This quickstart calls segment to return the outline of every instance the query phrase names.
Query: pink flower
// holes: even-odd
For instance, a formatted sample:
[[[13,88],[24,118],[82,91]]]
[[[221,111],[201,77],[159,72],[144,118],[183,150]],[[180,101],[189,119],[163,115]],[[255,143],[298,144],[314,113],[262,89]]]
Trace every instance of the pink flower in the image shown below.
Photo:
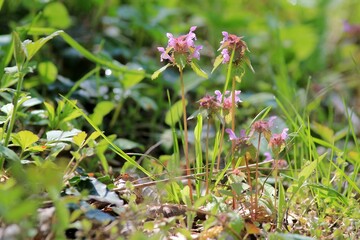
[[[205,96],[199,100],[200,106],[201,107],[212,110],[215,110],[219,108],[220,106],[220,105],[217,101],[215,97],[213,96],[205,95],[207,96]]]
[[[228,132],[229,138],[231,141],[235,142],[235,149],[236,151],[240,151],[251,146],[253,145],[249,142],[249,140],[250,139],[246,134],[246,133],[244,129],[241,130],[240,133],[239,137],[235,136],[237,135],[230,129],[228,128],[225,130],[227,134]]]
[[[221,44],[219,49],[217,50],[221,50],[221,54],[223,59],[222,62],[224,64],[228,63],[230,60],[230,55],[235,48],[234,63],[236,64],[240,63],[240,62],[243,57],[245,53],[245,50],[248,50],[246,43],[241,39],[244,37],[239,37],[233,34],[229,34],[228,32],[224,31],[222,33],[223,36],[223,40],[219,43]]]
[[[172,61],[172,58],[170,56],[163,47],[159,47],[157,48],[160,53],[161,53],[160,59],[161,63],[164,59],[167,59],[171,61]]]
[[[246,133],[244,129],[240,130],[240,134],[238,138],[235,133],[232,131],[233,130],[228,128],[224,131],[229,134],[229,138],[231,141],[236,140],[234,141],[244,139],[248,140],[249,139],[246,135]]]
[[[284,128],[282,132],[283,133],[277,134],[272,134],[274,135],[270,138],[269,145],[271,148],[278,147],[282,148],[284,145],[288,135],[287,133],[289,129],[288,128]]]
[[[252,134],[255,131],[259,133],[270,132],[270,127],[272,127],[273,123],[273,122],[276,118],[276,116],[271,116],[268,121],[264,120],[259,120],[253,123],[252,128]]]
[[[200,59],[200,52],[198,52],[202,49],[202,45],[196,46],[195,44],[196,36],[194,32],[195,31],[197,27],[193,26],[192,28],[191,26],[189,33],[185,35],[182,35],[178,37],[174,37],[173,34],[169,33],[166,34],[169,40],[168,39],[168,44],[166,48],[166,51],[163,47],[158,47],[159,52],[161,53],[161,57],[160,58],[162,62],[165,58],[174,64],[176,64],[175,55],[177,54],[181,54],[186,56],[188,62],[192,60],[192,58]]]
[[[232,94],[230,91],[226,91],[223,97],[222,93],[218,90],[216,90],[215,93],[217,101],[221,104],[222,104],[224,110],[225,109],[231,109],[233,103],[232,102]],[[241,92],[240,90],[236,90],[235,93],[235,99],[234,103],[235,105],[240,102],[242,102],[239,96]],[[227,98],[225,95],[228,95],[230,92],[230,94]]]

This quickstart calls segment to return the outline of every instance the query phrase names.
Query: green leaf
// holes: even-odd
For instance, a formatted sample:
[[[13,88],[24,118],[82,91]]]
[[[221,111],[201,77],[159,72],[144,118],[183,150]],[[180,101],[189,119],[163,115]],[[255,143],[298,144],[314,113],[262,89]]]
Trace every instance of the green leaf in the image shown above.
[[[30,40],[23,41],[27,50],[27,59],[28,61],[31,60],[34,55],[40,50],[42,46],[48,42],[48,41],[62,33],[63,31],[60,30],[53,33],[46,37],[41,38],[38,40],[34,42],[33,42]]]
[[[333,143],[334,139],[334,131],[330,128],[326,126],[316,122],[315,122],[311,124],[312,130],[313,130],[323,138],[321,139],[323,139],[329,143]]]
[[[25,50],[26,50],[23,43],[22,43],[20,38],[17,32],[13,32],[12,35],[13,40],[14,44],[14,55],[16,63],[18,70],[21,70],[23,66],[22,66],[26,58],[26,54]]]
[[[112,142],[92,121],[85,113],[78,108],[74,102],[67,99],[62,96],[68,104],[77,109],[86,120],[106,141],[111,146],[113,151],[117,154],[123,158],[132,165],[136,167],[140,170],[145,174],[153,179],[153,178],[149,172],[140,165],[132,158],[129,156],[121,149]]]
[[[183,114],[182,101],[180,100],[173,104],[172,106],[168,112],[166,113],[165,118],[165,123],[170,126],[174,126],[181,118]],[[187,105],[187,99],[185,104]]]
[[[86,144],[90,143],[89,142],[89,141],[96,140],[100,135],[100,133],[95,131],[87,138],[87,139],[85,143]]]
[[[206,79],[208,79],[208,77],[207,73],[200,68],[195,62],[191,62],[191,64],[190,65],[193,70],[197,75]]]
[[[215,68],[216,70],[221,63],[222,63],[223,59],[222,55],[218,55],[215,60],[213,66],[214,66],[211,72],[212,74],[215,70]]]
[[[21,147],[22,151],[26,151],[30,146],[39,140],[39,137],[30,131],[26,130],[22,131],[21,131],[12,135],[12,142],[16,145]]]
[[[249,67],[252,72],[255,73],[255,71],[253,67],[249,58],[250,57],[245,56],[243,59],[248,67]]]
[[[340,202],[346,205],[348,205],[348,201],[347,198],[340,193],[334,189],[324,185],[318,184],[307,184],[309,187],[318,189],[327,194],[325,195],[328,197],[330,197],[336,199]]]
[[[145,71],[141,71],[142,73],[143,74],[138,74],[126,73],[121,81],[122,85],[123,85],[124,89],[128,89],[140,82],[145,78]],[[140,70],[139,71],[140,73]]]
[[[114,144],[120,147],[121,149],[126,150],[137,148],[139,148],[143,150],[144,148],[144,146],[143,145],[133,141],[123,138],[119,138],[114,141]]]
[[[77,145],[79,147],[83,146],[84,143],[87,136],[87,134],[83,131],[79,133],[73,137],[73,143]]]
[[[276,233],[272,233],[269,235],[269,239],[272,240],[314,240],[314,238],[309,237],[296,234],[290,234]]]
[[[94,113],[89,116],[92,121],[98,126],[100,126],[103,122],[103,118],[113,110],[114,108],[115,107],[113,102],[109,101],[101,101],[103,102],[99,102],[94,109]]]
[[[44,83],[48,84],[53,83],[56,79],[58,72],[57,68],[52,62],[48,61],[44,62],[42,62],[38,64],[38,70],[39,74],[42,79]]]
[[[46,25],[57,28],[64,29],[68,28],[71,24],[71,19],[65,6],[60,2],[53,2],[48,4],[47,4],[43,11],[44,16],[48,22],[48,24]]]
[[[70,131],[66,131],[54,130],[46,132],[47,141],[58,141],[71,142],[73,141],[73,137],[77,135],[77,134],[81,132],[81,131],[77,129],[73,129]]]
[[[168,64],[162,67],[153,73],[151,77],[151,80],[153,80],[157,78],[158,78],[159,75],[168,68],[171,64],[169,62]]]
[[[113,70],[118,71],[125,73],[139,74],[142,75],[143,71],[136,70],[132,69],[130,69],[127,67],[114,60],[112,61],[94,55],[81,45],[69,35],[65,32],[61,31],[58,31],[58,35],[60,35],[66,43],[67,43],[81,54],[87,59],[102,66],[105,66]],[[53,28],[45,28],[33,27],[29,29],[28,34],[33,35],[39,35],[50,34],[55,31],[57,30]]]
[[[280,229],[282,225],[282,221],[284,217],[285,210],[287,209],[285,195],[285,191],[283,185],[281,181],[278,181],[278,198],[279,200],[277,208],[278,208],[277,219],[277,225],[278,229]]]
[[[55,111],[54,107],[50,104],[46,102],[44,102],[45,107],[48,115],[49,122],[49,126],[51,127],[55,125]]]
[[[16,162],[20,162],[20,159],[16,153],[12,150],[0,144],[0,155],[1,157],[5,157],[5,158]]]

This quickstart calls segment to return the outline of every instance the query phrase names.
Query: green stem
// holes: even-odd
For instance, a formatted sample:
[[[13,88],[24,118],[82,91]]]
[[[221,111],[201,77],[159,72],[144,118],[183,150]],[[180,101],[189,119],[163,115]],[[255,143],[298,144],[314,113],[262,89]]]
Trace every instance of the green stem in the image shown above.
[[[16,119],[16,115],[18,106],[18,103],[21,91],[24,74],[21,73],[19,69],[19,77],[16,90],[14,97],[13,104],[13,109],[9,124],[9,126],[7,130],[7,133],[5,137],[4,146],[7,147],[10,139],[11,134],[13,130]]]
[[[184,135],[184,151],[186,163],[186,174],[189,175],[191,174],[190,169],[190,165],[188,153],[188,135],[187,120],[186,107],[185,92],[184,87],[183,72],[181,68],[179,68],[180,77],[181,91],[182,102],[183,110],[183,115]],[[189,180],[187,181],[190,193],[190,199],[192,203],[193,201],[193,193],[192,188],[191,179],[187,179]]]
[[[4,147],[7,147],[9,143],[11,134],[13,130],[16,119],[16,115],[18,107],[18,104],[22,87],[23,79],[25,75],[21,72],[21,68],[22,67],[18,66],[18,71],[19,75],[18,80],[16,91],[14,95],[13,104],[13,108],[10,120],[8,129],[7,129],[5,138],[4,143]],[[6,158],[2,157],[0,159],[0,170],[2,171],[4,167],[5,159]]]
[[[205,171],[205,180],[206,194],[208,194],[209,190],[209,159],[208,155],[209,147],[209,133],[210,129],[209,124],[210,126],[210,122],[209,117],[207,122],[206,139],[206,145],[205,156],[206,160]]]
[[[225,130],[225,124],[222,124],[221,134],[220,141],[219,150],[217,158],[217,169],[215,170],[219,171],[220,169],[221,154],[222,150],[224,136]]]

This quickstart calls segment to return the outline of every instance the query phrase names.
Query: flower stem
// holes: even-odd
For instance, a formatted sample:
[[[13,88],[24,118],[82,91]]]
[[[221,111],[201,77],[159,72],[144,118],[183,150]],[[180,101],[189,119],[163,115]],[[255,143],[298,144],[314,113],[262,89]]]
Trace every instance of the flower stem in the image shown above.
[[[205,156],[206,160],[205,164],[205,181],[206,195],[208,194],[209,190],[209,159],[208,155],[209,147],[209,135],[210,129],[209,124],[210,126],[210,122],[209,117],[207,122],[206,137],[206,143]]]
[[[259,169],[259,156],[260,146],[261,136],[261,132],[260,132],[258,137],[258,141],[256,155],[256,162],[255,179],[255,198],[254,219],[256,222],[256,217],[258,210],[258,187]]]
[[[217,157],[217,166],[216,170],[219,171],[220,169],[221,154],[222,150],[224,136],[225,130],[225,124],[222,124],[221,135],[220,140],[219,151]]]
[[[183,115],[184,135],[184,152],[186,163],[186,174],[189,175],[191,174],[190,169],[190,163],[188,153],[188,135],[187,120],[186,107],[185,92],[184,87],[183,72],[181,68],[179,68],[180,77],[181,91],[182,102],[183,110]],[[187,184],[188,182],[189,192],[191,202],[193,202],[193,193],[192,188],[191,179],[188,179]]]

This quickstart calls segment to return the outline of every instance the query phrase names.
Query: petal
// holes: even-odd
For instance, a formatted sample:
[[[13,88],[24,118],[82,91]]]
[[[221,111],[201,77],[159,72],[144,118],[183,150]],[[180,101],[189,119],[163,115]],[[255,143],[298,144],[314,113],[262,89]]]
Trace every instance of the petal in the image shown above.
[[[215,90],[215,94],[217,97],[216,98],[219,103],[221,103],[222,99],[222,95],[220,91],[219,90]]]
[[[227,128],[225,131],[227,131],[225,132],[229,134],[229,138],[230,140],[234,140],[238,139],[235,134],[232,130],[232,129]]]
[[[268,121],[268,126],[271,127],[272,126],[274,121],[277,117],[275,116],[271,116]]]
[[[270,152],[265,152],[264,155],[266,157],[264,161],[269,161],[273,159]]]
[[[284,128],[281,134],[281,136],[282,140],[286,140],[286,139],[288,135],[287,133],[289,129],[288,128]]]

